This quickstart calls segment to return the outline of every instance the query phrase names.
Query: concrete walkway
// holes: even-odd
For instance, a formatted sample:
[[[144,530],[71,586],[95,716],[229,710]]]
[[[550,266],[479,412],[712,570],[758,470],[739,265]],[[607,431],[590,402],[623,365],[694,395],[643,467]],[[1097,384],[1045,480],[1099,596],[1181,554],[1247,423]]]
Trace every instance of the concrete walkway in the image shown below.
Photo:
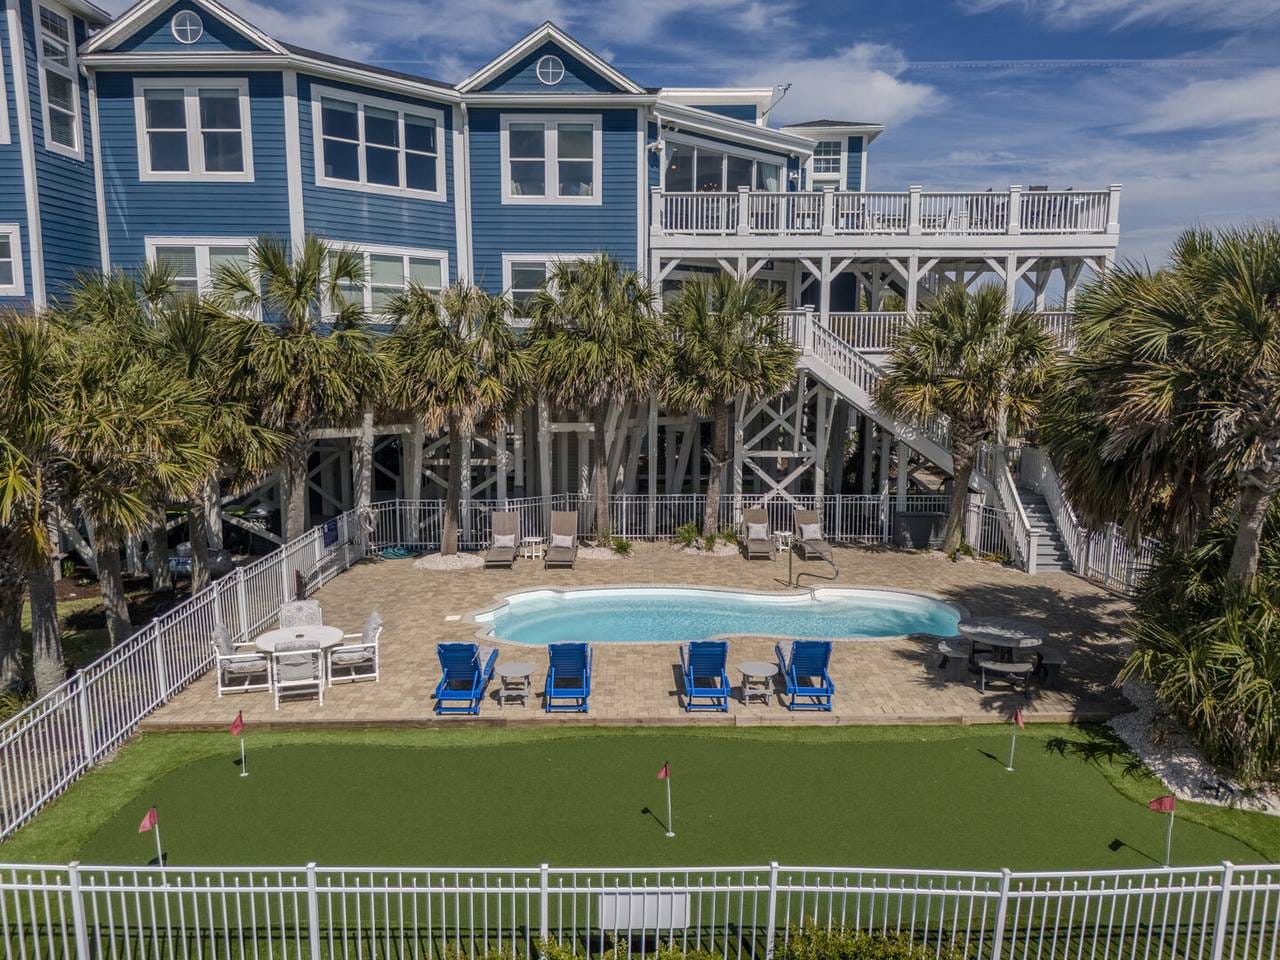
[[[784,590],[788,562],[688,556],[665,544],[639,544],[630,560],[579,561],[576,569],[544,571],[540,561],[519,560],[512,571],[465,570],[439,573],[414,569],[410,560],[367,562],[338,577],[317,594],[327,623],[355,632],[374,608],[384,616],[381,682],[339,685],[326,691],[324,706],[312,701],[287,702],[276,712],[268,692],[217,697],[212,675],[202,677],[144,723],[146,729],[221,729],[241,710],[253,728],[455,723],[623,724],[950,723],[1004,722],[1019,705],[1030,722],[1104,718],[1126,708],[1112,682],[1125,654],[1120,632],[1128,604],[1070,573],[1028,575],[993,564],[948,561],[940,555],[857,547],[837,550],[841,584],[928,592],[963,606],[974,616],[1019,617],[1043,626],[1068,657],[1060,690],[1032,690],[1030,703],[1002,683],[981,694],[967,673],[944,675],[937,668],[936,640],[921,638],[837,642],[830,668],[838,690],[832,714],[791,713],[779,703],[743,705],[733,700],[728,714],[685,714],[676,696],[679,674],[677,644],[599,644],[595,650],[593,694],[589,716],[545,715],[537,698],[529,708],[486,703],[480,717],[435,717],[430,694],[439,677],[435,642],[475,639],[476,625],[454,618],[490,605],[507,592],[536,586],[641,585],[727,586],[763,590]],[[735,638],[729,647],[730,680],[741,681],[732,667],[747,659],[773,659],[772,640]],[[543,649],[498,642],[501,659],[534,662],[534,690],[542,689],[546,660]],[[796,561],[795,568],[825,569]]]

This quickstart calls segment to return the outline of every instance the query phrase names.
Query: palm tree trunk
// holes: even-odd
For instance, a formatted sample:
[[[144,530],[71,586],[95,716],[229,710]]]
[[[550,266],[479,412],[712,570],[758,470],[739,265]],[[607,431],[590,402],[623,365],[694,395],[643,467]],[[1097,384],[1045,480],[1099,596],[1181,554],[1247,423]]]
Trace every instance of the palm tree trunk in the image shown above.
[[[717,401],[714,408],[714,423],[712,447],[708,454],[709,468],[702,532],[704,539],[714,538],[719,528],[719,502],[721,497],[722,477],[725,465],[728,461],[728,442],[730,407],[728,402]]]
[[[0,554],[0,694],[20,688],[22,680],[21,645],[21,616],[26,587],[26,578],[19,562],[9,550]],[[0,533],[0,544],[4,543],[5,537]]]
[[[1237,504],[1239,523],[1228,572],[1228,579],[1240,585],[1250,585],[1256,577],[1259,562],[1262,533],[1268,511],[1275,494],[1271,487],[1253,482],[1244,482],[1239,493]]]
[[[946,555],[953,555],[962,545],[966,517],[969,485],[975,462],[976,445],[965,441],[956,441],[953,433],[952,454],[953,452],[954,480],[949,511],[944,529],[943,541],[941,549]]]
[[[209,526],[205,503],[202,497],[198,496],[190,500],[189,508],[190,512],[189,533],[191,552],[191,591],[193,595],[208,586],[210,581]]]
[[[608,404],[600,404],[594,409],[593,418],[592,466],[594,479],[595,513],[595,530],[596,542],[601,545],[607,545],[611,539],[609,507],[610,479],[608,475],[608,445],[607,428]]]
[[[153,528],[148,536],[149,553],[151,562],[151,576],[152,590],[156,592],[172,589],[173,579],[169,564],[168,534],[165,515],[162,510],[157,525]]]
[[[119,545],[113,537],[107,537],[100,529],[94,543],[99,569],[99,585],[103,600],[110,642],[113,647],[127,639],[133,632],[123,580]]]
[[[46,560],[28,571],[33,655],[33,674],[37,694],[43,696],[66,680],[66,667],[63,657],[56,593],[52,573],[52,560]]]
[[[285,528],[285,541],[289,542],[302,536],[305,531],[307,486],[308,449],[309,445],[307,441],[299,441],[287,454],[285,460],[285,480],[287,488],[287,514]]]
[[[464,465],[464,456],[469,448],[469,438],[456,417],[449,416],[447,426],[449,437],[449,473],[446,489],[446,500],[441,542],[441,555],[452,555],[457,554],[462,483],[462,473],[464,469],[470,469],[469,459]]]

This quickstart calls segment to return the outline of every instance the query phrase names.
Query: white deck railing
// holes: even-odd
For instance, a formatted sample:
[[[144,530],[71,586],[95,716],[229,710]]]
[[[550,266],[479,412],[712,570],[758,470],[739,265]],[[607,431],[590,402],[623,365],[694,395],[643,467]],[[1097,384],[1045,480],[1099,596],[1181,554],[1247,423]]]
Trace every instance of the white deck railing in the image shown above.
[[[650,233],[654,236],[927,236],[944,237],[1010,235],[1118,235],[1119,185],[1090,191],[1036,191],[1013,187],[1001,192],[926,192],[918,186],[897,193],[840,191],[760,192],[743,189],[715,192],[675,192],[652,188]]]
[[[872,353],[884,353],[892,350],[900,336],[913,322],[911,315],[901,311],[859,311],[855,312],[833,312],[828,315],[828,327],[837,337],[856,350]],[[1069,350],[1075,345],[1074,313],[1067,311],[1042,311],[1037,313],[1042,327],[1062,348]],[[821,318],[815,310],[814,317]]]
[[[1031,872],[784,866],[653,868],[550,867],[442,868],[331,867],[312,864],[280,867],[94,867],[78,865],[0,866],[0,921],[4,926],[5,958],[137,957],[284,958],[409,957],[425,960],[502,955],[517,960],[533,960],[542,941],[560,944],[584,959],[616,957],[635,941],[651,952],[659,944],[708,952],[729,960],[768,960],[801,927],[899,935],[935,955],[948,947],[971,959],[1054,958],[1269,960],[1275,957],[1280,908],[1280,868],[1266,865],[1160,868],[1118,871]]]

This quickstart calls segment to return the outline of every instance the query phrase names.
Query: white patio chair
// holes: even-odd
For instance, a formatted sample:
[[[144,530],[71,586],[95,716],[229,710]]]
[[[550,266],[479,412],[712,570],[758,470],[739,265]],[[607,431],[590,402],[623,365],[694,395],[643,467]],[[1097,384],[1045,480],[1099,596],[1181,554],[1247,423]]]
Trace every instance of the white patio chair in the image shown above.
[[[270,663],[264,654],[256,652],[237,652],[237,648],[225,626],[218,624],[214,629],[211,641],[215,657],[219,698],[228,692],[246,692],[271,689]]]
[[[324,654],[312,641],[302,640],[278,641],[271,657],[275,710],[279,709],[281,696],[314,690],[322,706],[324,699]]]
[[[346,644],[330,649],[329,656],[328,685],[369,679],[377,682],[379,678],[379,653],[378,646],[383,624],[380,614],[374,610],[367,619],[360,633],[344,634],[344,640],[356,640],[360,642]],[[339,676],[337,671],[343,671],[345,675]]]
[[[323,625],[321,605],[316,600],[296,600],[286,602],[281,605],[279,613],[279,628],[285,628]]]

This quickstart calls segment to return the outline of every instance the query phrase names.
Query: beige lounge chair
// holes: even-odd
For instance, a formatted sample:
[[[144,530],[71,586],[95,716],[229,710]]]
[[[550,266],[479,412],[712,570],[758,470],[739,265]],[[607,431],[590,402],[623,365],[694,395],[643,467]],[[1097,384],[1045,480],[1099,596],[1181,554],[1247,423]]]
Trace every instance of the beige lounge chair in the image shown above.
[[[774,559],[777,554],[767,511],[763,509],[747,509],[743,515],[743,543],[747,559]],[[759,530],[763,526],[763,536]]]
[[[485,568],[505,567],[511,568],[516,558],[516,552],[519,545],[520,529],[519,515],[513,511],[493,511],[491,515],[491,528],[490,545],[484,560]]]
[[[551,514],[550,537],[544,558],[544,569],[554,566],[572,568],[575,564],[578,546],[577,540],[578,516],[577,511],[553,511]]]
[[[793,546],[803,560],[824,560],[830,562],[832,558],[832,546],[821,536],[821,522],[817,511],[796,509],[793,512]],[[802,535],[808,533],[808,538]]]

